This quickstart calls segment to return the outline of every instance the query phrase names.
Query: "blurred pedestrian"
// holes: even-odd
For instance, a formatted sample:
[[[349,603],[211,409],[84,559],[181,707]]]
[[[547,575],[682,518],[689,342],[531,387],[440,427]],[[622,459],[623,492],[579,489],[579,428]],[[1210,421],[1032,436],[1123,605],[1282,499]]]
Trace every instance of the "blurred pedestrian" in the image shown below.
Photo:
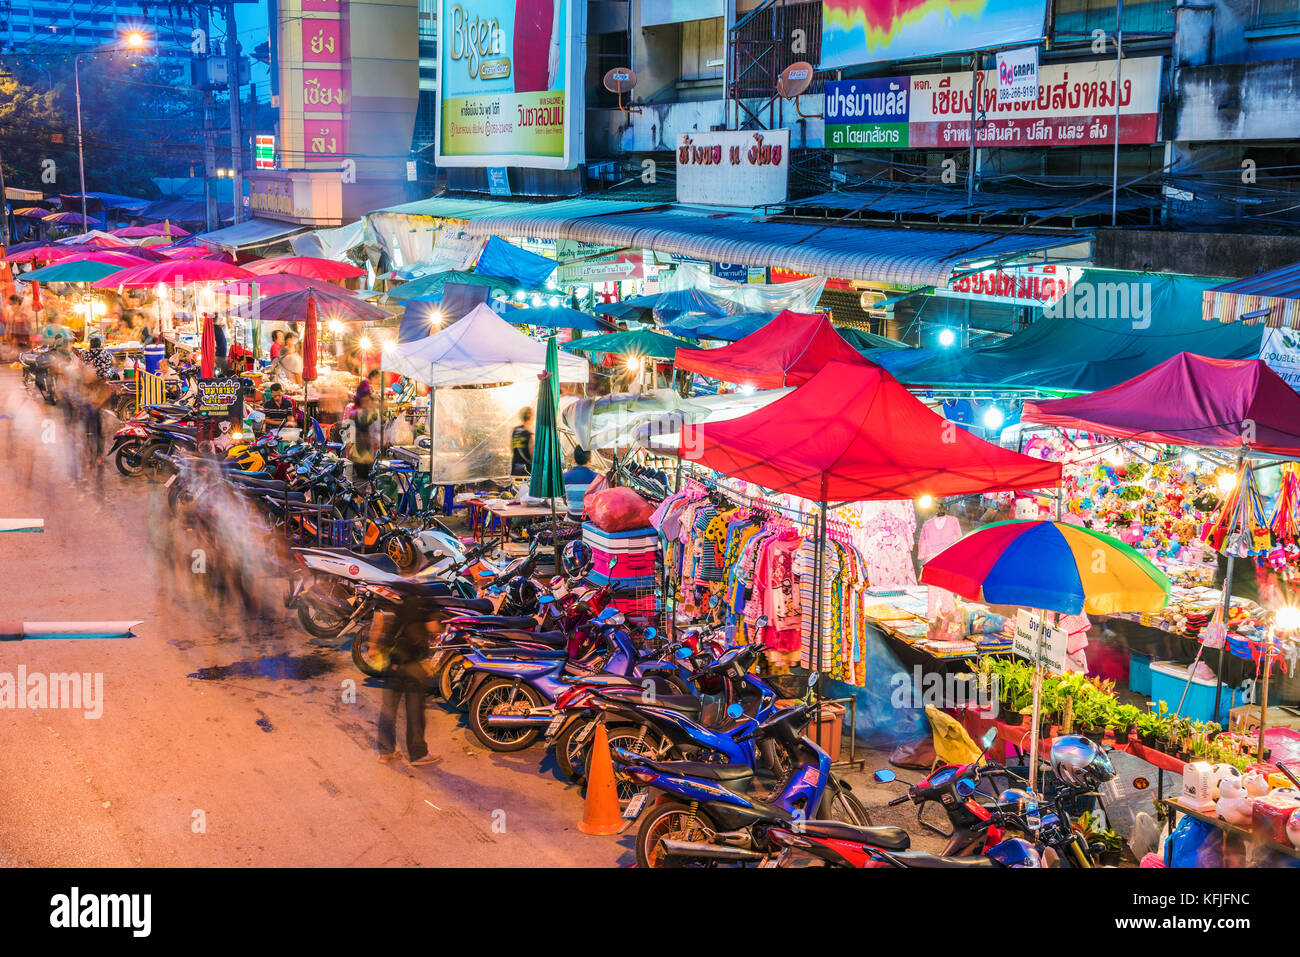
[[[396,738],[396,720],[399,706],[405,705],[405,741],[408,763],[414,767],[431,766],[441,761],[441,757],[430,754],[425,738],[425,717],[424,708],[428,676],[422,661],[427,655],[427,644],[416,636],[424,624],[419,622],[404,623],[400,619],[390,654],[390,666],[385,678],[377,729],[378,759],[385,764],[397,757]]]

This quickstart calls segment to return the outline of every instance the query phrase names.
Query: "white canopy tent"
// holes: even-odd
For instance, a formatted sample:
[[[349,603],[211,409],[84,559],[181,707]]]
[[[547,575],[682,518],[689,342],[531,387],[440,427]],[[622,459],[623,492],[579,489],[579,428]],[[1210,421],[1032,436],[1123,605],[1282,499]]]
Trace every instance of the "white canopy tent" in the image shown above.
[[[388,345],[382,355],[382,371],[399,374],[432,387],[428,428],[432,439],[429,457],[429,475],[436,484],[456,484],[509,477],[511,459],[510,434],[521,408],[534,406],[538,390],[538,378],[545,370],[546,345],[526,335],[500,317],[485,304],[480,304],[464,317],[425,339]],[[587,383],[588,360],[565,352],[559,352],[560,382]],[[493,385],[497,388],[456,388]]]
[[[516,382],[540,375],[544,370],[546,345],[528,336],[504,320],[485,304],[480,304],[463,318],[425,339],[395,344],[384,351],[383,370],[403,375],[434,388]],[[559,377],[561,382],[587,383],[589,366],[586,359],[562,351],[559,356]]]

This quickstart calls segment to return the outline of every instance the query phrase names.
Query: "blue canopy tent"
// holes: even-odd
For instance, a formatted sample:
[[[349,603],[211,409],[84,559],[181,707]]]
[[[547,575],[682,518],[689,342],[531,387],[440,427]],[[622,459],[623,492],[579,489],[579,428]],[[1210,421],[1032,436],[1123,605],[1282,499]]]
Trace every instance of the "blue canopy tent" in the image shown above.
[[[1074,314],[1048,316],[1000,342],[980,348],[871,349],[863,353],[911,386],[980,386],[1023,387],[1083,392],[1108,388],[1148,370],[1176,354],[1185,351],[1218,358],[1257,358],[1260,350],[1261,327],[1202,320],[1202,293],[1219,283],[1213,279],[1104,270],[1085,270],[1074,289],[1087,282],[1094,289],[1116,283],[1131,290],[1149,287],[1141,293],[1145,315],[1099,318]]]
[[[740,315],[712,316],[693,314],[685,314],[664,323],[665,330],[679,336],[684,336],[699,339],[713,339],[725,341],[736,341],[749,335],[766,325],[776,315],[772,313],[748,313]]]
[[[904,350],[914,348],[905,343],[883,336],[857,329],[839,326],[837,330],[844,339],[855,349],[865,355],[871,350],[875,349],[896,350]]]
[[[545,306],[529,308],[514,308],[508,307],[501,313],[503,318],[513,324],[522,324],[553,328],[566,328],[601,333],[617,331],[617,327],[610,322],[565,306]]]
[[[474,270],[487,276],[513,280],[521,287],[530,289],[541,288],[557,267],[556,261],[518,247],[494,235],[486,242]]]

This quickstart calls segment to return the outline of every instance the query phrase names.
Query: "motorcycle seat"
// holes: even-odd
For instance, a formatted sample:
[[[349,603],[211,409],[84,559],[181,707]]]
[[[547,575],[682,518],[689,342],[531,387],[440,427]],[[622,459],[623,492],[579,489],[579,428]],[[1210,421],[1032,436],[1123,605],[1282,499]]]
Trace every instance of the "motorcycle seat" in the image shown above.
[[[1000,866],[992,859],[982,855],[968,856],[943,856],[914,851],[905,851],[892,855],[907,868],[996,868]]]
[[[196,426],[191,426],[175,423],[161,423],[148,426],[152,431],[159,432],[185,438],[195,438],[198,434],[198,430]]]
[[[753,769],[743,764],[726,764],[707,762],[685,761],[664,761],[660,762],[644,759],[638,763],[659,773],[667,775],[715,781],[724,784],[733,786],[740,782],[748,781],[753,775]]]
[[[467,616],[450,619],[444,622],[445,627],[452,628],[465,628],[520,631],[529,631],[538,624],[535,618],[526,616],[514,617],[493,615],[489,614],[478,616]]]
[[[526,645],[539,644],[561,649],[567,646],[568,638],[566,634],[560,631],[544,632],[535,632],[520,630],[486,629],[474,631],[475,636],[507,642],[518,642]]]
[[[489,613],[494,610],[494,604],[490,599],[468,598],[456,595],[431,596],[431,604],[437,607],[462,609],[467,612]]]
[[[814,838],[821,838],[867,844],[891,851],[906,851],[910,846],[910,835],[903,829],[896,826],[859,826],[837,821],[816,821],[804,821],[802,832]]]
[[[539,660],[561,660],[567,657],[567,653],[562,649],[552,649],[532,648],[513,646],[502,646],[482,649],[476,649],[475,653],[487,658],[493,659],[507,657],[521,658]]]
[[[644,691],[637,689],[636,691],[618,690],[611,690],[602,694],[607,697],[635,704],[649,704],[679,713],[692,715],[700,713],[702,705],[700,699],[690,695],[656,695],[652,700],[646,699]]]

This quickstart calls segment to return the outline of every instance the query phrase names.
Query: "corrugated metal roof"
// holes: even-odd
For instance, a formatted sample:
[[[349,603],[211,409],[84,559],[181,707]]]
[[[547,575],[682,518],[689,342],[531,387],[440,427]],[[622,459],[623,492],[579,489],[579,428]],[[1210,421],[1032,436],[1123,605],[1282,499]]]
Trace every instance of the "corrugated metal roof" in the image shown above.
[[[646,208],[656,204],[642,201],[620,201],[580,198],[547,203],[529,203],[439,196],[372,211],[369,215],[388,214],[454,219],[475,220],[486,216],[509,215],[529,210],[563,210],[569,216],[601,215],[606,212],[619,212]]]
[[[710,261],[758,266],[777,265],[796,271],[823,276],[921,286],[945,284],[962,264],[976,258],[981,261],[1090,242],[1090,235],[1003,234],[992,231],[827,226],[766,221],[739,214],[713,214],[675,207],[595,217],[570,214],[550,204],[475,220],[467,229],[473,234],[546,239],[565,238],[620,247],[643,248]]]
[[[1290,299],[1300,298],[1300,262],[1234,281],[1213,288],[1208,292]]]
[[[309,231],[312,227],[297,224],[254,218],[237,224],[210,232],[197,235],[195,239],[206,244],[233,251],[266,245],[293,235]]]
[[[1068,219],[1111,213],[1110,196],[1097,199],[1089,198],[1098,191],[1093,187],[1083,190],[1019,190],[975,193],[969,202],[964,190],[935,184],[918,185],[890,184],[828,192],[789,202],[785,206],[798,209],[858,210],[863,214],[902,214],[943,218],[963,216],[1026,215],[1035,217],[1057,215]],[[1146,209],[1160,204],[1161,198],[1126,192],[1118,196],[1117,207],[1122,210]]]

